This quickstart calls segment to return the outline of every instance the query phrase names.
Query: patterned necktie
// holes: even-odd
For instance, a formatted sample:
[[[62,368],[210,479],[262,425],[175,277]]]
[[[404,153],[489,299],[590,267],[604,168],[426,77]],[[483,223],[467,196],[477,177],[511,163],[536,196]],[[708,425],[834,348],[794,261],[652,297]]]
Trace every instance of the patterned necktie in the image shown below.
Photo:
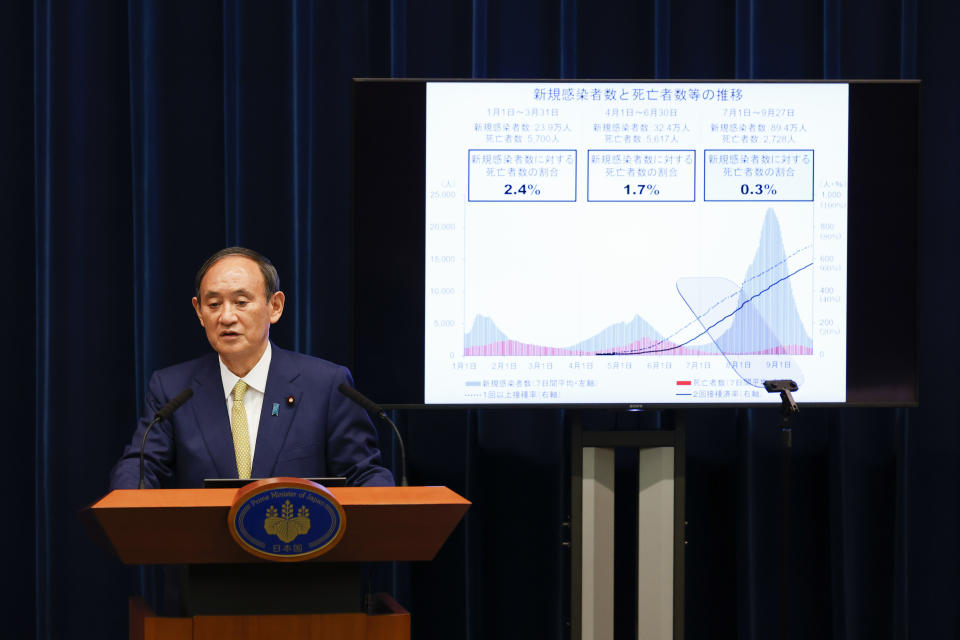
[[[234,397],[231,424],[238,474],[238,478],[245,479],[250,479],[252,462],[251,460],[249,430],[243,399],[249,386],[242,380],[238,380],[233,390]]]

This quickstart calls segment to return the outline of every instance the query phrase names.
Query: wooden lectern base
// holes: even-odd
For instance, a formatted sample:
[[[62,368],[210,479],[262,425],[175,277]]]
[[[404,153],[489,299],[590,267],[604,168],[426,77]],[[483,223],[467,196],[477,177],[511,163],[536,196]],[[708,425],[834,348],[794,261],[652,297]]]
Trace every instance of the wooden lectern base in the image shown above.
[[[284,615],[237,615],[219,616],[201,615],[190,618],[158,617],[141,597],[130,598],[130,640],[271,640],[277,638],[290,638],[318,640],[410,640],[410,615],[390,596],[380,593],[375,595],[375,614],[351,613]]]
[[[159,617],[139,598],[130,602],[130,638],[141,640],[211,640],[218,639],[245,640],[304,638],[319,640],[410,640],[410,615],[388,596],[377,595],[369,608],[362,600],[364,563],[432,561],[471,503],[446,487],[341,487],[329,489],[343,509],[348,523],[346,532],[336,546],[317,558],[300,563],[282,563],[283,567],[254,557],[237,544],[226,525],[238,491],[231,489],[180,489],[114,490],[82,513],[94,519],[124,564],[188,565],[186,575],[187,594],[181,590],[182,617]],[[348,596],[341,600],[338,589]]]

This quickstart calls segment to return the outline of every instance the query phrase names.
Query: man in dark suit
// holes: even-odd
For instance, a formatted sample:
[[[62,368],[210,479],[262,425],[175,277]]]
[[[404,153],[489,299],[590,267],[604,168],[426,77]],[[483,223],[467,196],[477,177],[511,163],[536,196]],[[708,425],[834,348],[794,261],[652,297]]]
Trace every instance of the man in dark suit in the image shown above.
[[[139,479],[139,453],[144,431],[156,412],[183,389],[192,388],[195,396],[182,407],[151,430],[145,444],[144,479],[146,487],[200,487],[204,478],[313,477],[345,476],[349,485],[394,485],[392,473],[381,466],[376,433],[366,412],[338,391],[340,383],[353,384],[348,369],[323,360],[277,348],[269,340],[269,327],[281,318],[285,300],[275,268],[264,256],[243,247],[231,247],[211,256],[197,274],[193,305],[215,353],[155,372],[150,380],[144,411],[131,443],[111,472],[110,489],[137,487]]]

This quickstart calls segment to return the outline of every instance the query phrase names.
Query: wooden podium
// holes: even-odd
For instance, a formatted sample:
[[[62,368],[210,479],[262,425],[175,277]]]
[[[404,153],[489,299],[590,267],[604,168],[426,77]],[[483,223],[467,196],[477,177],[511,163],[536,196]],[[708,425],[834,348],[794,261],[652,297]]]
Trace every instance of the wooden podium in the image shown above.
[[[446,487],[345,487],[329,489],[346,513],[346,528],[342,538],[330,551],[306,562],[274,562],[258,558],[243,550],[230,535],[227,520],[237,489],[182,489],[114,490],[88,509],[117,556],[126,564],[183,564],[188,594],[187,617],[156,617],[141,598],[131,599],[130,638],[186,640],[289,638],[401,639],[410,637],[410,615],[388,596],[379,594],[374,603],[364,603],[362,574],[364,562],[432,560],[471,504]]]

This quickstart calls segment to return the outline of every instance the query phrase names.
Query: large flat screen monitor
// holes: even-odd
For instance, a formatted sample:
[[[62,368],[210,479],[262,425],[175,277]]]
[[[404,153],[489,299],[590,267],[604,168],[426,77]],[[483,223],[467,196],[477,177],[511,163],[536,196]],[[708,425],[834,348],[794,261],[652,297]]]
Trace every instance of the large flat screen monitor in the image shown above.
[[[763,389],[764,379],[792,379],[799,385],[796,401],[811,404],[909,405],[916,403],[915,300],[919,82],[591,82],[585,81],[445,82],[360,80],[355,83],[356,383],[364,392],[388,406],[530,405],[611,406],[759,405],[780,400]]]

